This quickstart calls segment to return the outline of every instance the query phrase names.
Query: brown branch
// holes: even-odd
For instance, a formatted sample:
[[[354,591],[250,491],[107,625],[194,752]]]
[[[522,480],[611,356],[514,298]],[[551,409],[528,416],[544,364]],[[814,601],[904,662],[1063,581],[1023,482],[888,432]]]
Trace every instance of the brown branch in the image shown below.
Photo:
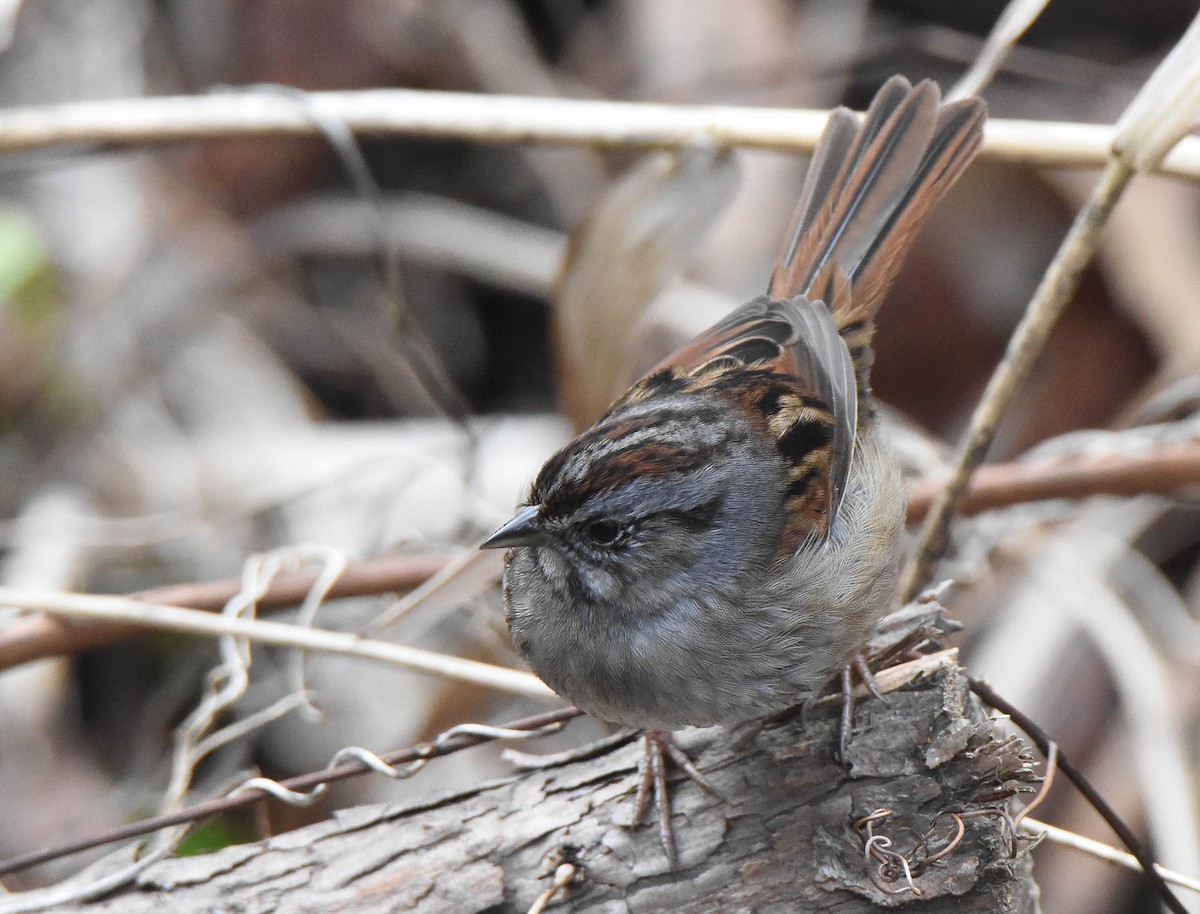
[[[1048,460],[986,465],[975,472],[961,512],[967,514],[1043,499],[1080,498],[1096,495],[1129,496],[1146,493],[1171,494],[1200,484],[1200,440],[1159,446],[1136,453],[1081,454]],[[141,631],[137,626],[97,622],[72,622],[38,616],[12,625],[0,632],[0,670],[49,657],[68,655],[128,638]],[[411,590],[445,567],[451,556],[435,555],[400,555],[350,564],[329,593],[330,598],[372,595]],[[145,601],[197,609],[219,610],[241,588],[238,579],[181,584],[130,594]],[[265,611],[298,605],[314,582],[313,573],[281,574],[258,605]],[[922,521],[942,484],[940,479],[926,478],[911,484],[908,522]]]
[[[1138,453],[1079,454],[1054,459],[986,465],[975,471],[960,513],[973,514],[1000,507],[1046,499],[1079,499],[1096,495],[1130,496],[1147,493],[1170,494],[1200,484],[1200,440],[1175,444],[1166,444]],[[914,483],[909,490],[908,522],[914,523],[923,519],[943,485],[941,479],[925,478]]]

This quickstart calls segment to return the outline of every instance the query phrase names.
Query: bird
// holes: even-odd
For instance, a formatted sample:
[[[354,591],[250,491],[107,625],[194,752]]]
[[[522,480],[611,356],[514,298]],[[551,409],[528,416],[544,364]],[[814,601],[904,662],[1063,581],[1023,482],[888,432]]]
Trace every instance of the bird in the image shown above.
[[[833,110],[817,145],[765,294],[738,308],[647,372],[596,421],[546,461],[514,516],[480,545],[506,549],[503,602],[512,642],[536,674],[560,695],[600,720],[644,731],[646,757],[634,821],[640,819],[653,788],[663,846],[675,858],[664,775],[667,756],[705,787],[703,777],[671,743],[670,732],[687,726],[740,725],[799,705],[853,665],[865,672],[859,652],[894,597],[907,502],[898,464],[883,433],[870,385],[875,317],[920,225],[980,147],[987,106],[975,97],[944,104],[937,84],[894,76],[882,85],[862,117],[843,107]]]

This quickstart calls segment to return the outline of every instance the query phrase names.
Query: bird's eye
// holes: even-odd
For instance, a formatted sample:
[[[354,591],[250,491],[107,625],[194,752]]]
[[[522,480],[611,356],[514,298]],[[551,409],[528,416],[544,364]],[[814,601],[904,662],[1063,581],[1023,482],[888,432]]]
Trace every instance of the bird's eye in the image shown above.
[[[616,520],[609,518],[603,518],[591,521],[585,526],[585,533],[589,540],[595,544],[603,546],[613,545],[619,538],[623,529]]]

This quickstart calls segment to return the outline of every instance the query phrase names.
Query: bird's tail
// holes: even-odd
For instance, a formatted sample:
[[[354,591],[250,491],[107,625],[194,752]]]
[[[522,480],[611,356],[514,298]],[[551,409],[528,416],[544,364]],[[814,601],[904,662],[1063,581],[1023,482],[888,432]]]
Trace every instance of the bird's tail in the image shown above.
[[[868,391],[875,315],[922,220],[967,165],[980,146],[986,107],[983,101],[974,97],[943,106],[938,86],[926,80],[913,87],[905,78],[896,75],[884,83],[862,119],[844,107],[834,111],[815,151],[786,242],[771,277],[769,295],[786,300],[798,295],[827,303],[853,359],[860,393]]]

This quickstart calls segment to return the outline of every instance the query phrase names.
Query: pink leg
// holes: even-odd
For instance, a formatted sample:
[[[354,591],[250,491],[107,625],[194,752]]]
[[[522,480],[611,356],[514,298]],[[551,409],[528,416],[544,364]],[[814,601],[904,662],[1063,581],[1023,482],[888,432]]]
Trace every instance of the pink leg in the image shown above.
[[[644,816],[651,792],[657,809],[660,842],[673,868],[677,862],[676,848],[671,817],[669,792],[667,780],[667,759],[672,762],[703,789],[714,796],[721,797],[687,756],[673,744],[670,731],[648,730],[643,733],[644,756],[640,766],[642,776],[637,795],[632,825],[638,824]]]

